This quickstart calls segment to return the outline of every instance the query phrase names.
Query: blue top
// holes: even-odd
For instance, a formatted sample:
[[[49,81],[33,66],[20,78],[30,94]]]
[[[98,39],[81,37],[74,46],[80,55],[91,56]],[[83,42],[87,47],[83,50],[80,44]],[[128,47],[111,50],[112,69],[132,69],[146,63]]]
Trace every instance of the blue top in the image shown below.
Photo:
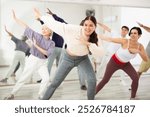
[[[59,35],[57,33],[53,32],[52,40],[55,42],[55,47],[57,47],[62,48],[64,43],[64,42],[63,38]],[[55,14],[52,15],[55,20],[60,22],[68,24],[63,20],[63,19],[59,17]],[[41,21],[40,20],[41,24],[45,24],[43,23],[45,22]]]
[[[16,45],[15,51],[16,50],[21,51],[25,53],[28,52],[29,48],[30,49],[28,45],[25,41],[19,39],[14,36],[12,36],[11,39]]]
[[[42,48],[46,50],[47,50],[48,54],[48,56],[46,56],[39,51],[36,47],[35,48],[33,44],[30,50],[30,53],[35,56],[42,59],[45,59],[50,56],[53,51],[53,50],[55,46],[54,40],[53,42],[51,39],[47,39],[42,35],[32,30],[31,28],[27,27],[25,30],[24,35],[28,37],[28,38],[33,40],[34,38],[36,41],[37,45],[38,45]]]

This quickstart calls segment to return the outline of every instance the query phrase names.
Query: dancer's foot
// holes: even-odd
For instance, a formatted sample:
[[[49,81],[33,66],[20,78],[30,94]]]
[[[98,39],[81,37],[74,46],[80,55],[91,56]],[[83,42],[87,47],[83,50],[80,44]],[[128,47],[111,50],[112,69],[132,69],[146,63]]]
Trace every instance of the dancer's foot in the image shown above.
[[[3,78],[5,79],[0,80],[0,82],[7,83],[8,78]]]
[[[14,95],[12,94],[10,94],[10,95],[4,98],[4,100],[13,100],[14,99]]]
[[[37,81],[37,83],[41,83],[42,79],[41,79]]]
[[[81,90],[87,90],[87,87],[84,85],[82,85],[81,88]]]

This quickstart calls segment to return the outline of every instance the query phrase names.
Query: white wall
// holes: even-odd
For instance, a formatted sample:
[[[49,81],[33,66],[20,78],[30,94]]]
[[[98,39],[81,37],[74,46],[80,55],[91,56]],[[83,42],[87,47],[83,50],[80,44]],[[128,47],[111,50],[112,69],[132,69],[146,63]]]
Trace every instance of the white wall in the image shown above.
[[[2,52],[2,47],[1,45],[2,41],[1,36],[2,32],[1,34],[1,28],[2,24],[1,21],[1,17],[0,20],[0,61],[4,61],[3,55]],[[1,16],[1,1],[0,3],[0,18]]]
[[[46,7],[50,8],[52,12],[56,13],[59,16],[66,20],[68,23],[79,24],[81,20],[85,17],[85,13],[86,9],[91,9],[91,8],[95,9],[96,13],[96,16],[97,20],[104,23],[112,28],[112,29],[119,30],[122,25],[126,25],[130,27],[130,28],[135,25],[138,25],[134,22],[138,20],[147,25],[150,25],[150,22],[147,20],[150,19],[150,14],[149,16],[150,9],[145,9],[139,8],[141,9],[133,8],[124,8],[112,6],[108,6],[84,4],[59,3],[51,2],[39,2],[26,0],[22,1],[18,0],[1,0],[0,13],[1,18],[0,19],[1,26],[0,29],[0,65],[9,65],[11,62],[13,57],[14,51],[15,46],[14,43],[9,40],[10,38],[6,33],[4,30],[4,24],[6,24],[7,28],[11,31],[12,31],[15,36],[20,37],[21,37],[22,34],[24,30],[13,21],[11,11],[13,8],[16,12],[16,15],[24,21],[31,27],[40,33],[40,29],[41,25],[34,18],[33,8],[36,7],[44,14],[46,11]],[[143,30],[143,34],[142,37],[144,38],[142,42],[146,47],[147,41],[148,39],[150,34],[149,34]],[[105,19],[109,19],[109,17],[114,17],[116,16],[119,18],[116,20],[108,21]],[[140,63],[138,62],[142,60],[138,56],[135,61],[132,62],[135,64]],[[98,30],[101,34],[102,32],[99,28]],[[142,40],[141,38],[140,41]]]
[[[108,25],[112,30],[118,30],[119,32],[121,23],[120,17],[121,19],[121,13],[120,9],[122,9],[120,7],[108,6],[103,6],[102,9],[103,7],[102,11],[103,10],[102,14],[103,13],[102,15],[103,19],[103,23]]]
[[[137,25],[136,21],[143,23],[145,25],[150,26],[150,17],[149,12],[150,14],[150,9],[146,8],[132,8],[124,7],[123,9],[122,7],[121,14],[121,25],[126,25],[130,27],[128,28],[132,28],[134,26],[138,26],[138,23]],[[139,40],[140,44],[141,43],[146,47],[148,43],[150,40],[150,33],[146,32],[145,30],[141,28],[143,33],[140,39]],[[140,64],[141,60],[141,59],[138,55],[136,58],[131,61],[134,64]]]

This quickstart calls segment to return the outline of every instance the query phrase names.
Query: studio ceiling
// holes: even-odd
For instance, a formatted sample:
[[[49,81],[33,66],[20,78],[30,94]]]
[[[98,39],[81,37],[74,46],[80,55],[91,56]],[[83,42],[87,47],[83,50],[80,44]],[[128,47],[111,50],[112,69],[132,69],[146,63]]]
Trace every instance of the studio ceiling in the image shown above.
[[[121,6],[136,7],[150,8],[150,0],[32,0],[35,1],[42,1],[53,2],[68,3],[74,3],[87,4],[91,4],[102,5],[106,5]]]

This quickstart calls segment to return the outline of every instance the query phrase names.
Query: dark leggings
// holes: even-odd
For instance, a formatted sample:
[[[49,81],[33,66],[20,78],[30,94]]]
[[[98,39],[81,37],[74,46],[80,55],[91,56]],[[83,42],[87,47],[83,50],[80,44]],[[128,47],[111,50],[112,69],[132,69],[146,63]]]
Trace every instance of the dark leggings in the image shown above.
[[[138,87],[138,82],[139,78],[137,73],[133,66],[129,63],[131,62],[128,62],[124,64],[118,64],[112,59],[114,58],[111,58],[107,65],[103,79],[100,81],[96,88],[96,94],[101,90],[110,79],[114,72],[120,69],[127,73],[130,77],[132,80],[131,89],[132,87],[131,94],[131,98],[135,98]]]

